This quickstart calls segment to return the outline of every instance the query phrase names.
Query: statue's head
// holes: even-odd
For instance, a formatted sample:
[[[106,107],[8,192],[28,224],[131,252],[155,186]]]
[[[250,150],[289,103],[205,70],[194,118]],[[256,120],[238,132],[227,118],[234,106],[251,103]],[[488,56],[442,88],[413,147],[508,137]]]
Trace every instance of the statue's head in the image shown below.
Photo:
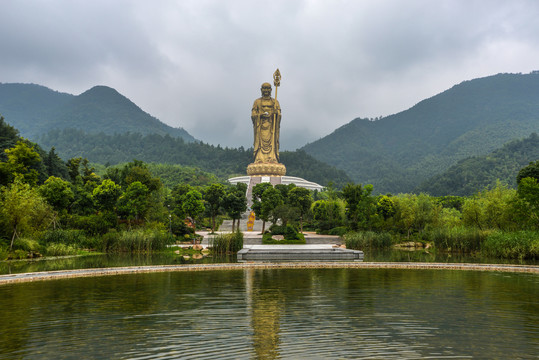
[[[265,98],[271,97],[271,94],[272,88],[270,83],[265,82],[265,83],[262,84],[261,89],[262,96]]]

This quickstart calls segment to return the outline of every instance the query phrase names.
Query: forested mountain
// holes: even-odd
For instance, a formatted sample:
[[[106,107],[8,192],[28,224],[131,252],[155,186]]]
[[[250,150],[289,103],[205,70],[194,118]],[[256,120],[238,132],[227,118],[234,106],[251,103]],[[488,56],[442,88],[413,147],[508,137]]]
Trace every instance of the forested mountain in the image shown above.
[[[487,187],[493,187],[498,179],[504,184],[516,187],[516,178],[519,170],[530,163],[539,159],[539,137],[536,132],[527,138],[520,140],[515,140],[508,143],[501,148],[494,151],[486,155],[473,157],[462,159],[443,173],[437,175],[426,181],[417,188],[415,192],[425,192],[435,196],[455,195],[462,196],[469,196]]]
[[[7,84],[0,84],[0,114],[4,116],[9,123],[20,131],[22,136],[35,140],[52,129],[64,129],[73,128],[92,133],[102,132],[108,134],[131,132],[146,134],[167,134],[174,137],[180,137],[188,141],[195,141],[193,137],[183,129],[170,127],[142,110],[135,104],[112,88],[104,86],[96,86],[78,96],[57,92],[40,85],[15,83]]]
[[[534,132],[539,132],[539,74],[534,72],[530,74],[502,74],[463,82],[444,92],[421,102],[408,110],[374,121],[358,118],[343,126],[324,138],[306,145],[303,149],[316,158],[346,171],[355,182],[374,184],[375,192],[410,192],[427,179],[446,170],[460,159],[487,154],[514,139],[520,139]]]
[[[150,163],[164,163],[195,167],[224,179],[234,176],[245,175],[247,166],[252,160],[252,149],[234,148],[224,148],[198,142],[189,143],[180,138],[174,138],[168,135],[161,135],[155,134],[145,135],[130,133],[111,135],[101,134],[89,134],[80,130],[70,129],[52,131],[42,137],[40,143],[46,146],[55,146],[59,155],[65,159],[73,157],[84,157],[93,162],[110,165],[131,161],[135,159]],[[315,159],[303,151],[281,153],[281,161],[287,168],[287,175],[300,177],[325,185],[332,181],[336,187],[340,187],[351,181],[345,172]]]

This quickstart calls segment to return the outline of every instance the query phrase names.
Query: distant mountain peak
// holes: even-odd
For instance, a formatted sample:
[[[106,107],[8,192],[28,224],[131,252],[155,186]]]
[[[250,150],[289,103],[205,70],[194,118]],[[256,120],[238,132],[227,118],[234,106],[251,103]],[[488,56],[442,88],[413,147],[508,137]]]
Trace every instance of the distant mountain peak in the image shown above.
[[[91,133],[102,132],[109,134],[130,132],[131,133],[168,135],[182,138],[187,141],[192,141],[196,139],[180,127],[174,128],[162,122],[144,111],[133,102],[113,88],[105,85],[98,85],[93,87],[77,96],[57,92],[40,85],[30,84],[0,84],[0,112],[8,122],[20,130],[22,136],[36,140],[51,130],[74,128]]]

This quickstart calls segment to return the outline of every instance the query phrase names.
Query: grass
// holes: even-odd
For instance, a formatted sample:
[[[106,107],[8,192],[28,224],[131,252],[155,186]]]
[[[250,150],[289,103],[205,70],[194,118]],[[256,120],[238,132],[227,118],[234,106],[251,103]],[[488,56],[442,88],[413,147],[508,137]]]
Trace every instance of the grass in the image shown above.
[[[505,232],[500,231],[489,234],[482,246],[481,252],[486,255],[499,258],[518,259],[539,259],[539,231],[527,231]]]
[[[363,231],[361,232],[353,232],[345,234],[344,237],[346,248],[351,249],[363,250],[366,249],[381,249],[390,248],[392,244],[392,235],[386,232],[378,233],[370,231]]]
[[[219,235],[210,240],[210,246],[213,252],[217,254],[224,254],[235,253],[243,248],[243,234],[239,231],[232,233]]]
[[[481,249],[481,245],[486,239],[489,233],[488,231],[482,231],[476,228],[464,227],[454,227],[450,228],[441,228],[435,229],[429,232],[424,236],[424,240],[433,242],[434,246],[438,249],[443,251],[463,253],[478,251]]]

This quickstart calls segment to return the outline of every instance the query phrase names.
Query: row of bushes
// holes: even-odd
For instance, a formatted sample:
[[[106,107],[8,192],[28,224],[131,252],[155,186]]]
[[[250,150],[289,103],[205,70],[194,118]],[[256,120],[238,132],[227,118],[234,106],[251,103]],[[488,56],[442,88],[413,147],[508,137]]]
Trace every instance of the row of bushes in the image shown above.
[[[161,250],[165,249],[167,245],[173,242],[173,238],[163,229],[151,229],[135,229],[128,231],[117,231],[113,229],[103,235],[89,236],[86,232],[78,230],[65,230],[59,229],[46,231],[36,238],[38,239],[20,238],[15,239],[13,246],[14,251],[9,251],[6,246],[0,248],[0,259],[13,258],[26,258],[30,255],[35,254],[40,254],[50,256],[58,256],[75,255],[79,253],[83,250],[92,250],[111,253],[130,252],[148,252]]]
[[[509,232],[489,230],[480,230],[475,228],[459,227],[454,228],[445,228],[424,232],[419,240],[426,242],[431,242],[437,250],[445,252],[464,253],[480,252],[484,256],[513,259],[539,259],[539,231],[523,231]],[[383,249],[389,248],[392,244],[397,243],[400,238],[392,236],[389,232],[377,232],[366,231],[362,232],[354,232],[345,234],[344,238],[347,248],[360,250]]]
[[[393,238],[391,234],[386,232],[380,233],[369,231],[363,232],[353,232],[345,234],[344,237],[345,243],[347,248],[352,249],[364,250],[379,249],[383,249],[391,247],[393,243]]]

